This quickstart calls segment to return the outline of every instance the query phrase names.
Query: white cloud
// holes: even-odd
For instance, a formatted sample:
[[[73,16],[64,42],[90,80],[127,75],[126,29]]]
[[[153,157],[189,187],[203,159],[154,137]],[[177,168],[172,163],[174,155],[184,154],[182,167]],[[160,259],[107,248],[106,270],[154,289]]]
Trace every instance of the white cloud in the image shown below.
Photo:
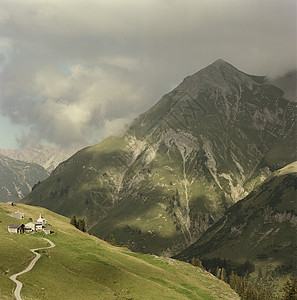
[[[145,0],[139,1],[51,0],[1,0],[0,12],[0,102],[2,114],[10,117],[13,122],[24,126],[36,140],[43,139],[52,143],[63,144],[95,142],[121,128],[128,120],[152,106],[162,95],[187,76],[206,66],[218,58],[223,58],[245,72],[266,75],[275,75],[296,67],[296,0],[212,0]]]

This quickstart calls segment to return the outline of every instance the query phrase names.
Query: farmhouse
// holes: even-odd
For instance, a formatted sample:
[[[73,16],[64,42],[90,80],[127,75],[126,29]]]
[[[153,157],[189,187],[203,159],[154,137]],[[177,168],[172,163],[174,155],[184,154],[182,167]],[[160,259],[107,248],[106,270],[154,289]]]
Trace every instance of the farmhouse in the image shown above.
[[[38,230],[42,230],[43,228],[43,226],[41,222],[30,222],[26,224],[25,225],[25,231],[30,232],[36,232]]]
[[[9,216],[20,219],[24,219],[25,215],[25,214],[18,211],[16,212],[12,212],[14,213],[9,214]]]
[[[24,229],[25,225],[23,224],[17,224],[13,223],[9,225],[8,228],[8,232],[13,233],[24,233]]]

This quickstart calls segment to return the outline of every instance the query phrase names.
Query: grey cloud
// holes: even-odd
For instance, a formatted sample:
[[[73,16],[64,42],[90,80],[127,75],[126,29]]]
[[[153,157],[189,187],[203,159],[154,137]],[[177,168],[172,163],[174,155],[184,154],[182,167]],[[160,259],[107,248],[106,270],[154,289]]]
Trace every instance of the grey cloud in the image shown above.
[[[94,143],[107,135],[117,131],[133,118],[150,107],[165,93],[174,87],[186,76],[198,71],[218,58],[223,58],[242,70],[249,73],[274,76],[296,68],[296,2],[292,0],[223,0],[210,1],[178,0],[174,1],[146,0],[140,2],[130,1],[85,1],[77,0],[53,1],[32,1],[2,0],[0,4],[0,54],[1,58],[0,75],[0,101],[2,114],[10,117],[13,122],[23,125],[27,133],[21,136],[29,139],[42,140],[61,145]],[[63,66],[70,69],[65,73],[60,71]]]

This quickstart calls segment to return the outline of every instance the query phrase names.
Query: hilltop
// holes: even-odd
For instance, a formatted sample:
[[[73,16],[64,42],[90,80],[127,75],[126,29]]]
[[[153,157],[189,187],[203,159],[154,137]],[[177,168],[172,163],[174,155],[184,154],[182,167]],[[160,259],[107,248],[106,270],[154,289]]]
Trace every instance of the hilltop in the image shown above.
[[[209,273],[192,265],[167,258],[134,253],[123,247],[115,247],[95,237],[78,230],[70,224],[68,219],[43,208],[17,204],[17,209],[25,213],[25,223],[29,217],[36,219],[40,213],[46,218],[51,229],[54,233],[47,237],[55,243],[56,247],[51,249],[41,251],[41,257],[32,270],[17,278],[24,283],[21,295],[26,299],[162,299],[166,298],[175,299],[240,299],[227,284],[217,279]],[[16,208],[0,202],[0,299],[13,299],[12,293],[14,285],[9,276],[24,269],[34,255],[28,249],[49,246],[42,238],[43,234],[39,233],[29,235],[25,234],[11,234],[7,232],[7,225],[17,220],[8,216],[8,212],[14,211]]]

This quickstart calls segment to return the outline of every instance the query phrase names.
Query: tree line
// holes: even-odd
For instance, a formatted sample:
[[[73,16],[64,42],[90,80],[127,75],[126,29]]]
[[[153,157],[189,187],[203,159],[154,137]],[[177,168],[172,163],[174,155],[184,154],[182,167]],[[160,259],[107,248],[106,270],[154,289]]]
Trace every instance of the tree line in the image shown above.
[[[73,215],[70,221],[70,224],[74,226],[78,229],[84,232],[86,232],[86,227],[85,229],[86,224],[84,219],[82,218],[77,219],[76,216],[77,215]]]
[[[283,295],[279,297],[275,297],[272,292],[265,287],[260,283],[254,284],[248,281],[246,276],[239,276],[232,271],[230,275],[228,275],[224,267],[216,267],[216,277],[225,282],[229,284],[232,289],[239,295],[241,299],[246,300],[297,300],[297,278],[292,279],[292,280],[288,278],[283,286]],[[191,263],[194,266],[204,269],[202,262],[197,258],[192,258]],[[243,266],[250,270],[252,269],[250,263],[245,263]]]

